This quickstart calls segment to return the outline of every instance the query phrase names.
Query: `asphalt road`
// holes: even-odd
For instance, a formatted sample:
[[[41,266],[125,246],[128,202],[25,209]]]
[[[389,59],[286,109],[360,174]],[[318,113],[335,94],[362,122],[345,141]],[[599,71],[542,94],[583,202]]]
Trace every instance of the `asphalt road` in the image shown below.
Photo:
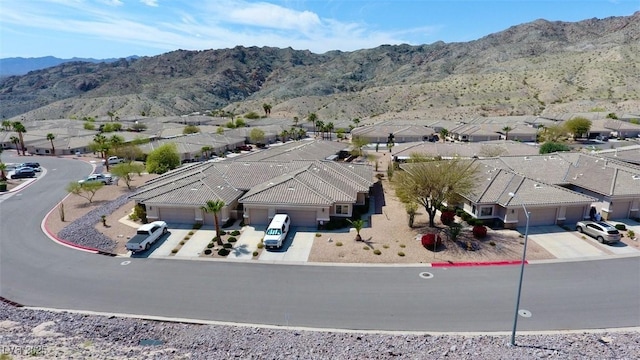
[[[39,229],[42,218],[66,194],[64,188],[68,182],[81,178],[90,172],[90,165],[77,160],[37,157],[37,161],[48,169],[47,175],[18,193],[0,196],[0,296],[29,306],[248,323],[337,329],[466,332],[511,331],[520,266],[475,267],[450,269],[409,266],[392,267],[283,265],[213,261],[184,261],[160,259],[110,257],[73,250],[54,243]],[[519,319],[518,330],[558,330],[640,326],[640,262],[638,257],[591,261],[526,265],[521,306],[532,313],[531,317]],[[418,275],[425,270],[434,275],[427,280]],[[5,153],[2,160],[10,162],[10,157]]]

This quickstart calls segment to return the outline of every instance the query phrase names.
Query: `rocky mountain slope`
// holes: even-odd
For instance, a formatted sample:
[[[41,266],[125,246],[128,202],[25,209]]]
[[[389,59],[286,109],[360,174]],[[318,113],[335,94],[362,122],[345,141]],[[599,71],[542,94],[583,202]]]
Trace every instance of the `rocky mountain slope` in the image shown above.
[[[587,111],[595,106],[614,112],[634,112],[640,107],[640,11],[630,16],[588,20],[572,23],[541,20],[519,25],[474,41],[462,43],[438,43],[416,46],[385,46],[351,52],[334,51],[322,54],[290,49],[243,47],[221,50],[189,51],[179,50],[156,56],[98,64],[74,62],[3,79],[0,83],[0,110],[3,118],[43,119],[92,116],[104,116],[110,111],[122,116],[143,114],[148,116],[177,115],[206,110],[223,109],[239,114],[251,111],[262,112],[262,103],[272,104],[271,116],[304,118],[309,112],[316,112],[321,119],[458,119],[477,116],[536,114],[565,111]]]

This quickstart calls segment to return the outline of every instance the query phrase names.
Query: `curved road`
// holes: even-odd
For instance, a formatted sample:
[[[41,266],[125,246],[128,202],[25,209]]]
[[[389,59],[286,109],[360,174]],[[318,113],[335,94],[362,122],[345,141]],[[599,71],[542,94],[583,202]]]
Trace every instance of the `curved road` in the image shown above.
[[[90,165],[77,160],[52,158],[36,158],[49,171],[44,177],[18,193],[0,196],[0,296],[29,306],[233,322],[337,329],[464,332],[510,331],[512,325],[519,266],[478,267],[445,269],[414,266],[383,267],[349,266],[280,265],[215,261],[189,261],[101,256],[71,249],[52,242],[41,231],[40,222],[49,210],[66,194],[64,188],[68,182],[82,177],[90,171]],[[594,261],[536,264],[526,267],[520,308],[531,311],[532,317],[519,319],[518,330],[546,330],[630,327],[640,326],[640,260],[636,257]],[[424,279],[417,275],[424,270],[432,273],[434,278]]]

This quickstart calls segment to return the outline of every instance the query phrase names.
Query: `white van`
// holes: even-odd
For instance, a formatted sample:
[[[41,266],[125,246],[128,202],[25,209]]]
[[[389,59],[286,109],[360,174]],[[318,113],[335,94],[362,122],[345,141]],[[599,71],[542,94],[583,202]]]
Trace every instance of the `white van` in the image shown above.
[[[288,215],[284,214],[276,214],[273,218],[266,231],[264,237],[263,242],[266,248],[280,248],[285,240],[289,230],[290,224],[290,219]]]

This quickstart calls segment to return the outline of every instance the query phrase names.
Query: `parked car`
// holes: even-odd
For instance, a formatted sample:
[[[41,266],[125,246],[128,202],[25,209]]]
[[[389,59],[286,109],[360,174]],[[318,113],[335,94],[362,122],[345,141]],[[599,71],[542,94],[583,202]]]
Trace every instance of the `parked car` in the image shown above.
[[[142,225],[138,229],[136,233],[126,244],[127,249],[133,252],[139,252],[144,250],[148,250],[161,236],[167,233],[167,226],[166,222],[162,221],[156,221],[151,223]]]
[[[116,156],[112,156],[107,159],[107,163],[110,165],[113,165],[123,163],[125,160]],[[105,162],[103,159],[103,163]]]
[[[243,151],[251,151],[253,149],[251,145],[240,145],[242,146],[238,146],[236,149]]]
[[[105,185],[110,185],[113,181],[112,176],[109,174],[91,174],[86,178],[78,181],[78,183],[82,183],[86,182],[97,181],[101,182]]]
[[[266,231],[263,240],[263,242],[266,248],[278,248],[282,247],[283,243],[286,238],[289,231],[290,223],[290,217],[286,214],[276,214],[273,218]]]
[[[34,169],[35,172],[40,172],[41,170],[40,164],[36,162],[27,162],[19,165],[19,167],[29,167],[33,169]]]
[[[576,224],[576,230],[581,233],[589,235],[595,238],[602,243],[614,243],[620,241],[621,235],[619,231],[612,225],[603,221],[581,221]]]
[[[17,168],[10,177],[11,179],[28,178],[32,178],[36,176],[34,169],[29,167],[20,167],[22,168]]]

